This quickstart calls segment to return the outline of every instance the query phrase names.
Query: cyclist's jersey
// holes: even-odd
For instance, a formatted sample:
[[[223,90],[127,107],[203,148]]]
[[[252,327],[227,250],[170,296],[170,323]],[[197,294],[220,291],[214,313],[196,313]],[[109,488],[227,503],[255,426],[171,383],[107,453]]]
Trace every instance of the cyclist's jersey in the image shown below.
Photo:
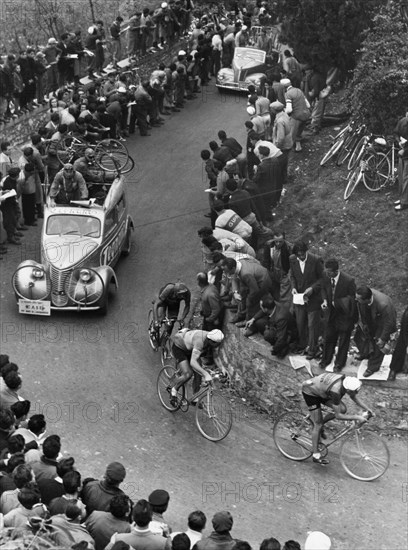
[[[335,373],[326,372],[302,383],[302,390],[304,394],[320,398],[324,401],[330,400],[336,405],[338,405],[346,392],[342,384],[338,384],[337,382],[344,379],[344,375]]]
[[[203,352],[205,340],[208,333],[207,331],[199,330],[195,330],[184,329],[180,330],[172,336],[173,343],[178,347],[184,350],[189,352],[196,351],[201,354]]]
[[[189,290],[185,286],[186,292],[180,295],[176,293],[174,289],[176,285],[170,283],[160,289],[159,294],[159,300],[164,304],[171,310],[179,308],[181,302],[184,301],[186,305],[190,303],[191,298],[191,294]]]

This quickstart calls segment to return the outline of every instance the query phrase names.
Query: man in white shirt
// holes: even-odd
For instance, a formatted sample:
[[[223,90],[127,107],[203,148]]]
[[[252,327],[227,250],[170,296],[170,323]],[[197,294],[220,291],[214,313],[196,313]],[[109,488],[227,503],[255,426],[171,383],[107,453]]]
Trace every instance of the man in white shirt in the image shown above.
[[[188,529],[184,532],[188,537],[190,541],[190,550],[194,547],[196,543],[202,539],[203,535],[202,531],[203,531],[206,525],[206,518],[205,514],[201,511],[197,510],[189,514],[188,519]],[[180,534],[180,532],[176,532],[171,535],[172,541],[176,535]]]

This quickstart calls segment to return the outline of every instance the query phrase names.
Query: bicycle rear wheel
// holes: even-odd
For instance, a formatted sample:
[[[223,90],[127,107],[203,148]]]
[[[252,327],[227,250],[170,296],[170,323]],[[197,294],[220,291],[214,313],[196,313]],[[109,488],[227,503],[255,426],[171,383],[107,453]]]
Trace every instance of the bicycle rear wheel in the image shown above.
[[[113,139],[105,139],[98,143],[95,148],[95,161],[101,169],[111,172],[121,171],[128,165],[129,167],[129,154],[125,145],[120,141]]]
[[[154,328],[153,314],[153,310],[151,309],[150,308],[148,315],[148,332],[149,342],[151,346],[154,351],[158,351],[159,344],[158,344],[156,336],[156,332]]]
[[[232,411],[229,402],[218,392],[210,388],[207,393],[198,399],[196,407],[196,425],[201,434],[207,439],[215,442],[220,441],[226,437],[230,431],[232,426]]]
[[[354,169],[354,170],[350,175],[348,181],[344,194],[344,200],[348,200],[362,178],[362,171],[360,166],[359,166]]]
[[[375,433],[366,431],[361,432],[357,430],[344,440],[341,446],[340,453],[340,460],[343,467],[350,476],[361,481],[372,481],[382,476],[388,468],[390,460],[390,455],[389,450],[384,440]]]
[[[157,391],[160,401],[164,408],[171,412],[174,412],[179,409],[185,396],[185,388],[184,384],[180,387],[177,393],[177,405],[172,405],[170,401],[171,395],[171,388],[174,383],[176,378],[178,374],[178,370],[170,365],[165,365],[160,371],[157,380]]]
[[[360,133],[353,133],[352,131],[346,135],[345,139],[341,148],[338,154],[336,161],[337,166],[341,166],[353,152],[359,141],[360,137]]]
[[[342,146],[344,142],[344,137],[342,137],[342,138],[336,141],[335,142],[329,150],[324,156],[320,162],[320,166],[324,166],[328,161],[336,155]]]
[[[366,188],[370,191],[375,192],[379,191],[383,187],[384,187],[391,175],[391,165],[388,156],[382,152],[378,152],[369,156],[365,162],[365,168],[363,174],[363,182]]]
[[[367,140],[366,136],[362,136],[359,140],[354,148],[354,149],[349,158],[348,164],[347,167],[349,171],[352,171],[358,164],[362,156],[365,149],[365,145]]]
[[[311,434],[313,426],[311,422],[300,412],[287,412],[280,416],[274,424],[273,433],[273,437],[275,444],[278,449],[285,457],[295,461],[304,461],[312,455],[312,445]]]

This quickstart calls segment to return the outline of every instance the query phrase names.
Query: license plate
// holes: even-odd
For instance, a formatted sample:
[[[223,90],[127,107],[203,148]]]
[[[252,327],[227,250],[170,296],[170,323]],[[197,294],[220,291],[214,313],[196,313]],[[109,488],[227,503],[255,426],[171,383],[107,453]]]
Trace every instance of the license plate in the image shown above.
[[[32,315],[36,315],[51,316],[51,302],[49,301],[33,300],[19,299],[19,313],[24,314]]]

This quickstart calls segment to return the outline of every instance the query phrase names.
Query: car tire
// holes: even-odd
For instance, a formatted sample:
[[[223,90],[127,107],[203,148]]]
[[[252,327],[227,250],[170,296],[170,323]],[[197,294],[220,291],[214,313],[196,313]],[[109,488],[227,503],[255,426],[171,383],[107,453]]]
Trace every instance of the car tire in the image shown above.
[[[100,315],[101,316],[106,316],[108,312],[109,306],[109,290],[106,295],[105,301],[103,305],[98,311],[98,312]]]
[[[123,248],[121,253],[123,257],[128,257],[130,254],[132,246],[131,235],[131,229],[128,229],[127,235],[124,248]]]

